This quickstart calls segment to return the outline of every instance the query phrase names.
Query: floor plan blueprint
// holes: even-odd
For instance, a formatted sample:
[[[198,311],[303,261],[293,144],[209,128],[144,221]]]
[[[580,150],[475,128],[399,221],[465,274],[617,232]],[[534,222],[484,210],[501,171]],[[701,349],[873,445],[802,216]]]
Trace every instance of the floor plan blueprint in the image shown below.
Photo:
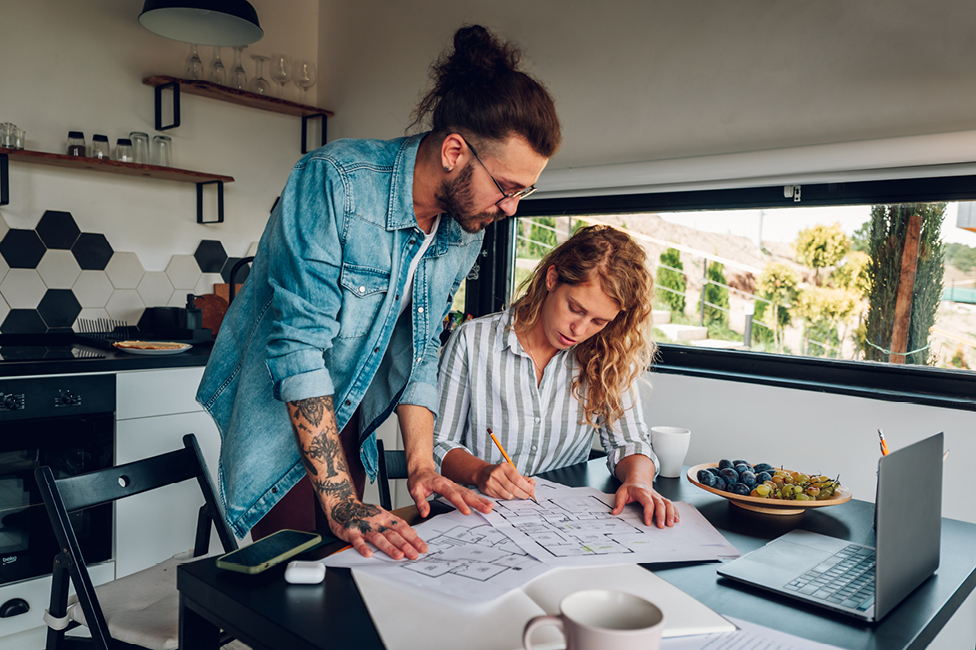
[[[537,500],[497,500],[492,513],[481,516],[533,557],[547,564],[560,566],[714,560],[739,556],[738,552],[725,539],[692,505],[681,502],[676,503],[681,522],[672,528],[661,529],[644,525],[639,505],[629,504],[620,515],[611,515],[613,497],[591,488],[563,488],[537,491]]]

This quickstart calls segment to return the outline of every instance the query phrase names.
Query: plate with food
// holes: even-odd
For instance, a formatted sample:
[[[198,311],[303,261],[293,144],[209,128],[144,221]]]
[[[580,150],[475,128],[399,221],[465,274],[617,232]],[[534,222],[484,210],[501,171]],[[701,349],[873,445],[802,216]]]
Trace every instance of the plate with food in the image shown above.
[[[125,352],[132,354],[153,356],[178,354],[184,352],[193,347],[192,345],[183,343],[156,341],[127,340],[112,343],[114,347]]]
[[[705,463],[689,468],[686,475],[688,481],[704,490],[725,498],[738,507],[767,514],[786,515],[803,514],[807,509],[835,505],[847,502],[853,497],[850,489],[840,483],[839,477],[833,478],[820,473],[807,474],[764,463],[751,464],[746,461],[723,459],[716,463]]]

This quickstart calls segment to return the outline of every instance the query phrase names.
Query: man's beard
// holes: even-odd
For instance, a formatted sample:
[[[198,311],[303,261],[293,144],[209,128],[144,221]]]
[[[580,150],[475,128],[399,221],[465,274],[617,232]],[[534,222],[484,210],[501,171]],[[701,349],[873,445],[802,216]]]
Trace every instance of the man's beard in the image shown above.
[[[450,214],[462,229],[469,233],[475,234],[483,230],[488,224],[497,219],[504,218],[505,214],[500,211],[493,213],[486,212],[472,213],[473,195],[471,187],[471,179],[474,173],[470,161],[458,174],[452,181],[444,180],[439,188],[435,193],[435,197],[440,207]]]

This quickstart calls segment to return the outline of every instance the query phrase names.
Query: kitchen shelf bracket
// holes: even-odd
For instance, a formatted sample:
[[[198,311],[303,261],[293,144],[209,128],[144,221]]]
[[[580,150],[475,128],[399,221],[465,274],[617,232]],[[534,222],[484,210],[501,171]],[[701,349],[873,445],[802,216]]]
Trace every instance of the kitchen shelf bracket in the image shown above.
[[[210,180],[196,183],[197,191],[197,224],[208,224],[223,223],[224,219],[224,195],[223,193],[224,185],[223,181],[217,180]],[[203,185],[217,184],[217,219],[209,221],[203,220]]]
[[[0,206],[9,204],[9,181],[8,158],[7,154],[0,154]]]
[[[180,126],[180,84],[178,80],[156,86],[154,90],[155,99],[154,103],[155,109],[155,130],[162,131],[172,129]],[[168,88],[172,88],[173,108],[173,122],[168,125],[162,125],[162,92]]]
[[[316,118],[321,118],[321,142],[320,146],[324,146],[327,142],[327,128],[328,114],[323,112],[315,114],[307,115],[302,116],[301,143],[301,153],[304,154],[308,153],[307,143],[308,120]]]

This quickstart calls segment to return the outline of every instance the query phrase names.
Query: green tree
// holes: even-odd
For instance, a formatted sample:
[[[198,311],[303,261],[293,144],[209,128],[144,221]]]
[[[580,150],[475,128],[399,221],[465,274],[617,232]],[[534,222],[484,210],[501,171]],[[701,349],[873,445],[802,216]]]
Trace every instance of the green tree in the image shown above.
[[[945,257],[946,261],[962,271],[967,273],[976,267],[976,248],[958,243],[949,243],[945,245]]]
[[[656,280],[658,289],[656,295],[661,302],[667,304],[673,312],[684,313],[686,306],[686,294],[687,283],[684,273],[679,250],[670,247],[660,254],[660,264],[657,269]]]
[[[773,343],[778,350],[781,346],[781,330],[792,323],[790,309],[799,292],[800,277],[792,268],[782,262],[773,262],[766,265],[757,281],[757,295],[765,300],[757,300],[754,320],[764,323],[767,327],[754,325],[754,336],[761,341],[769,341],[768,331],[772,331]]]
[[[945,251],[941,238],[941,229],[946,210],[947,203],[920,203],[912,204],[876,205],[872,207],[870,237],[871,275],[874,279],[868,297],[869,305],[865,331],[865,359],[877,361],[888,361],[902,264],[902,255],[910,217],[917,214],[921,217],[921,229],[908,332],[906,363],[919,364],[933,363],[935,357],[928,349],[929,331],[935,321],[936,313],[943,291],[943,282]]]
[[[707,263],[706,276],[709,281],[703,288],[705,301],[704,310],[704,323],[712,323],[724,326],[728,326],[729,293],[726,287],[727,281],[724,275],[724,265],[716,262]]]
[[[831,276],[831,280],[836,287],[853,290],[863,297],[867,296],[871,287],[871,257],[864,251],[851,251],[844,259]]]
[[[531,219],[519,219],[517,226],[517,234],[518,238],[517,249],[517,256],[521,258],[540,259],[558,244],[556,233],[555,217],[539,217]]]
[[[859,298],[855,290],[821,287],[812,287],[802,291],[797,298],[793,311],[795,315],[804,321],[804,353],[812,356],[822,356],[839,357],[841,343],[846,334],[846,328],[843,336],[838,333],[839,324],[846,324],[857,310]],[[817,343],[811,347],[811,340]]]
[[[851,237],[851,251],[867,252],[869,248],[869,231],[871,221],[868,220],[855,230]]]
[[[846,254],[850,247],[850,241],[842,231],[839,222],[829,226],[817,225],[800,231],[794,244],[794,249],[799,262],[815,270],[814,278],[815,284],[820,285],[819,273],[822,268],[836,265]]]

